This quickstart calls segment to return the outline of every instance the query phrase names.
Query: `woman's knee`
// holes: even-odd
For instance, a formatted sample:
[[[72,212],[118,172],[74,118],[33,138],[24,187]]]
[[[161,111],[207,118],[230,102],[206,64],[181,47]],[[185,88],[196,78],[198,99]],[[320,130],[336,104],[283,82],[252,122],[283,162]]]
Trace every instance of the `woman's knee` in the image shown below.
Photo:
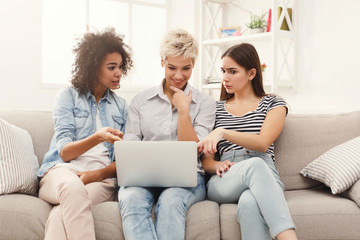
[[[119,191],[118,196],[120,208],[121,210],[132,209],[136,208],[137,209],[144,209],[148,210],[152,208],[153,198],[152,194],[147,191],[146,189],[138,187],[127,187],[129,188],[122,187]]]
[[[243,192],[240,197],[238,203],[237,211],[239,218],[243,217],[247,218],[252,215],[257,213],[259,210],[257,202],[250,190],[247,190]]]
[[[160,211],[171,215],[181,213],[179,214],[185,215],[188,209],[193,204],[204,199],[205,197],[205,189],[204,194],[184,188],[168,188],[162,192],[158,200],[156,208],[156,214]]]
[[[186,193],[184,189],[178,188],[168,188],[162,192],[158,200],[158,205],[165,207],[165,206],[171,209],[172,208],[184,207],[186,205],[185,201]]]
[[[248,160],[250,163],[250,167],[253,167],[255,169],[264,168],[268,168],[267,164],[265,162],[262,158],[258,157],[254,157]]]
[[[85,186],[79,178],[79,180],[67,179],[62,180],[57,186],[57,190],[60,196],[61,195],[80,194],[86,194],[86,190]]]

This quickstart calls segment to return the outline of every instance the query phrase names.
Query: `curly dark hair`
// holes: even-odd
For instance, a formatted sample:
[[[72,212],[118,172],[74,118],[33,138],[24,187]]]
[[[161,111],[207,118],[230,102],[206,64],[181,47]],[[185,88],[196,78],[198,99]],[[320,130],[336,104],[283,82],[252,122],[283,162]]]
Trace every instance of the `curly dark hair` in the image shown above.
[[[132,51],[130,47],[123,42],[123,38],[119,35],[116,34],[114,28],[106,28],[103,32],[91,33],[86,33],[74,47],[73,51],[76,55],[73,66],[71,83],[80,93],[84,94],[93,89],[97,81],[97,76],[96,74],[101,65],[103,60],[107,54],[117,52],[122,55],[122,74],[126,75],[133,66],[133,62],[131,57]]]

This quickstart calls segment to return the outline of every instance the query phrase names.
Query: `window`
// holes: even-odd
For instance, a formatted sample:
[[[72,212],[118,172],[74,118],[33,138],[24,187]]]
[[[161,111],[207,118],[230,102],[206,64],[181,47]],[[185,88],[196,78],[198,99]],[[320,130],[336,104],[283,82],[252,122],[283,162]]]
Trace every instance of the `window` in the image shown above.
[[[68,84],[71,79],[71,71],[74,60],[74,56],[72,50],[78,39],[87,31],[100,31],[107,27],[114,27],[117,33],[124,35],[124,40],[133,50],[134,67],[123,81],[123,86],[127,87],[142,86],[146,87],[156,85],[160,82],[163,77],[163,70],[160,65],[159,44],[168,27],[167,23],[168,13],[168,0],[162,0],[61,0],[63,1],[52,0],[42,1],[43,7],[43,71],[42,69],[43,83],[47,86],[55,86]]]

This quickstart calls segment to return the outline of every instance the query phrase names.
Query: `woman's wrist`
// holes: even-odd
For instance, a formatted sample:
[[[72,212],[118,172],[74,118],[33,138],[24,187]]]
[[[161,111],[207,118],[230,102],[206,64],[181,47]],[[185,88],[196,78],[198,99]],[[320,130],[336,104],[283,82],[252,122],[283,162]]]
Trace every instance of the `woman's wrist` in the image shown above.
[[[94,136],[94,139],[97,144],[98,144],[105,141],[105,139],[103,137],[102,133],[100,131],[96,131],[93,136]]]
[[[99,175],[101,179],[101,181],[106,179],[109,178],[105,175],[107,175],[106,168],[101,168],[103,169],[99,169]]]
[[[219,129],[219,133],[221,137],[221,138],[225,138],[226,139],[227,130],[223,128],[217,128]]]

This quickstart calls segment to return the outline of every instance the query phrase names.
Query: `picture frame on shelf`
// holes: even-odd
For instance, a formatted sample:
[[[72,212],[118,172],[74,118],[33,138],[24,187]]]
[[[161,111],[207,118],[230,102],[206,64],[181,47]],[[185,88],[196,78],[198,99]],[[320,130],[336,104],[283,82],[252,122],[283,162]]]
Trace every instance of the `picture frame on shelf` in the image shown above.
[[[285,17],[284,17],[283,21],[282,21],[280,29],[286,31],[290,31],[288,23]],[[290,24],[292,24],[292,8],[287,8],[287,13],[289,17],[290,21]],[[283,9],[282,7],[278,7],[278,18],[279,20]]]
[[[236,27],[221,27],[219,30],[219,38],[224,38],[236,36],[240,36],[241,35],[240,31],[240,27],[238,26],[234,26]]]

